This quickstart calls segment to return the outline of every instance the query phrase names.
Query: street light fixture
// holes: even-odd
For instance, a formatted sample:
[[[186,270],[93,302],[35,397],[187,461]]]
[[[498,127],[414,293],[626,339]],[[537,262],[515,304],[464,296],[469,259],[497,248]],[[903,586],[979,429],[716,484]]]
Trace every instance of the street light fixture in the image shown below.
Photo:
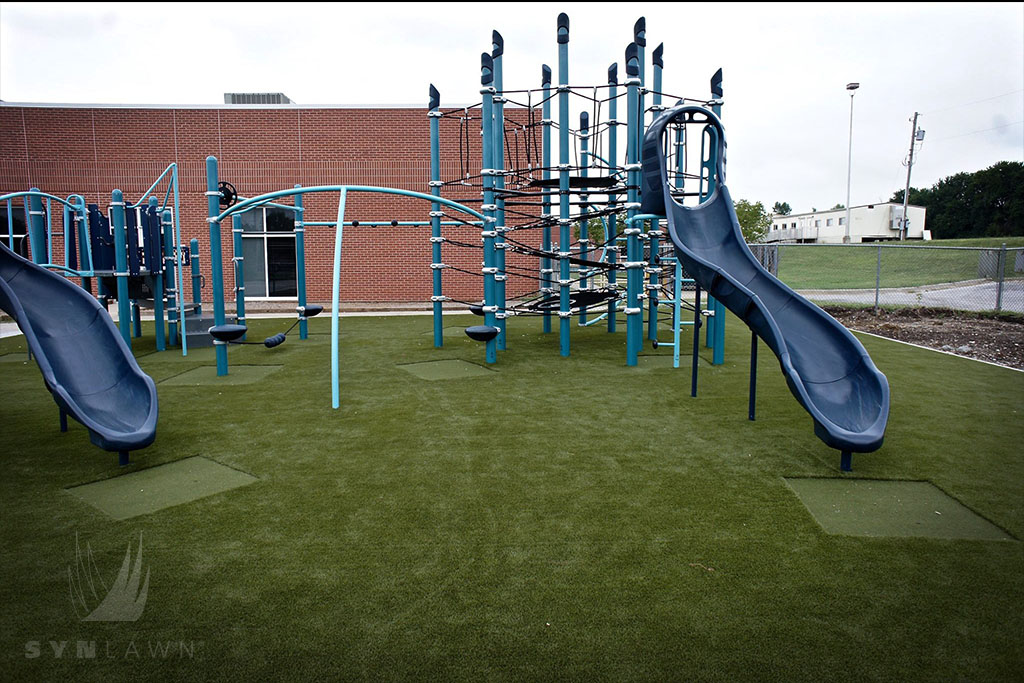
[[[853,98],[856,91],[861,85],[856,82],[851,82],[846,85],[846,89],[850,92],[850,126],[849,137],[848,160],[848,179],[846,209],[845,230],[843,242],[848,243],[851,241],[850,236],[850,195],[851,181],[852,159],[852,140],[853,118]]]

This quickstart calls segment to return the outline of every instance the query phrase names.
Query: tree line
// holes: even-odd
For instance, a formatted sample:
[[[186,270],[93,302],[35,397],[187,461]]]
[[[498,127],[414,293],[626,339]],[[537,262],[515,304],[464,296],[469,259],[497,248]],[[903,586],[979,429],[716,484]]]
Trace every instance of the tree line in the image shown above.
[[[1024,162],[1001,161],[988,168],[972,173],[962,172],[945,178],[926,189],[910,188],[908,203],[926,208],[926,227],[935,239],[1014,236],[1024,235]],[[903,203],[904,191],[900,190],[894,193],[890,201]]]

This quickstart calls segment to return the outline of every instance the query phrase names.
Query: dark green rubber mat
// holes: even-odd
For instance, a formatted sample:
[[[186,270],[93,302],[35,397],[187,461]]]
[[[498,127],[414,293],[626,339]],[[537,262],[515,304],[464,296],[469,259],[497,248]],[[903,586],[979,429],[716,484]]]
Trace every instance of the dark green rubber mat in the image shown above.
[[[972,511],[928,482],[833,478],[791,478],[785,480],[827,534],[879,537],[919,537],[948,539],[1015,540],[1004,531]]]
[[[450,359],[399,365],[397,367],[407,371],[419,378],[427,380],[435,380],[458,379],[487,376],[491,376],[493,371],[476,364],[461,360]]]
[[[161,386],[196,386],[219,385],[241,385],[259,382],[282,367],[278,365],[234,365],[229,367],[229,373],[224,376],[217,376],[216,366],[203,366],[191,369],[163,380],[159,382]]]
[[[127,519],[196,500],[201,498],[256,482],[257,478],[203,457],[195,456],[178,461],[142,470],[105,480],[69,488],[68,492],[117,520]]]

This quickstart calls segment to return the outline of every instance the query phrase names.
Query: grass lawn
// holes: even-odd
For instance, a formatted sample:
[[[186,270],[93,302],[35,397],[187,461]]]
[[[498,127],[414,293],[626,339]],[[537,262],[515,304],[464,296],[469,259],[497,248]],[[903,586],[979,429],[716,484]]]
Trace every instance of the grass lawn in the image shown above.
[[[936,249],[927,247],[968,247],[997,249],[1005,242],[1008,248],[1024,247],[1024,238],[986,238],[921,242],[907,242],[898,246],[882,244],[881,276],[880,287],[907,287],[979,279],[979,259],[991,260],[994,256],[979,250],[953,249]],[[795,289],[871,289],[875,288],[878,265],[878,245],[780,245],[779,278]],[[1014,268],[1014,252],[1007,256],[1004,272],[1006,278],[1023,277]],[[988,270],[994,273],[995,261],[991,261]]]
[[[483,365],[483,347],[461,336],[446,337],[444,349],[433,349],[429,317],[342,318],[341,410],[330,410],[329,320],[313,319],[310,341],[231,349],[232,368],[280,366],[220,384],[207,371],[165,382],[213,361],[208,354],[152,353],[152,336],[134,341],[142,368],[159,382],[160,418],[156,444],[135,454],[128,473],[200,456],[257,478],[251,484],[117,522],[65,489],[123,475],[115,455],[95,449],[78,423],[59,433],[56,408],[33,365],[0,355],[0,417],[5,433],[0,482],[3,503],[0,653],[5,680],[509,680],[1011,680],[1024,668],[1024,550],[1020,542],[827,535],[783,478],[856,478],[927,481],[1017,539],[1024,538],[1024,374],[870,337],[862,340],[892,386],[892,410],[885,445],[877,453],[854,456],[852,475],[838,472],[839,456],[813,437],[811,421],[791,396],[774,359],[762,344],[756,423],[746,420],[749,337],[743,324],[729,317],[725,366],[702,364],[699,398],[689,397],[689,370],[655,363],[625,367],[625,335],[574,327],[571,358],[559,357],[557,334],[542,336],[538,319],[511,319],[508,349],[490,371],[441,380],[421,379],[402,367],[439,359]],[[98,574],[110,585],[128,546],[141,546],[150,584],[144,612],[136,622],[81,622],[69,599],[69,567],[74,567],[76,539],[94,552]],[[252,340],[285,329],[286,321],[251,320]],[[0,353],[24,353],[21,338],[0,340]],[[78,659],[79,643],[96,642],[95,658]],[[450,316],[447,325],[476,324],[476,317]]]

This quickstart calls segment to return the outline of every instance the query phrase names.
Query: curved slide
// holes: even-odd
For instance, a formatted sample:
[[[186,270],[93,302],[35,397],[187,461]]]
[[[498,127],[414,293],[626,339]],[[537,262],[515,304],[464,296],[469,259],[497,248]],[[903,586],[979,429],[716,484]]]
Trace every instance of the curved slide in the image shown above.
[[[0,244],[0,307],[15,319],[23,333],[43,375],[45,383],[61,411],[71,416],[87,428],[93,444],[106,450],[119,452],[121,464],[127,464],[129,451],[143,448],[154,441],[158,410],[156,389],[153,380],[140,369],[134,357],[107,313],[95,298],[69,280],[26,260]]]
[[[844,326],[766,271],[746,246],[724,178],[725,136],[721,122],[714,113],[700,107],[682,105],[669,109],[650,126],[643,141],[642,179],[643,197],[641,212],[665,215],[673,243],[689,274],[706,290],[746,323],[777,356],[791,392],[813,419],[815,434],[829,446],[844,451],[844,469],[850,452],[871,452],[881,447],[888,416],[890,395],[887,379],[875,366],[863,346]],[[674,122],[711,125],[716,133],[718,151],[717,188],[705,203],[690,208],[679,204],[672,195],[668,181],[662,136],[667,124]]]

